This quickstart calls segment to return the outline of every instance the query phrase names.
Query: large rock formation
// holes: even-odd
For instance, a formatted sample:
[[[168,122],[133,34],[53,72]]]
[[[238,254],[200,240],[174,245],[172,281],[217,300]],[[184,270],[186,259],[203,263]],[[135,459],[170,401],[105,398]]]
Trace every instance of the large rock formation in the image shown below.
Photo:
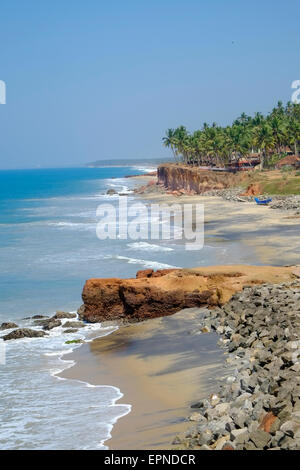
[[[208,170],[202,170],[197,167],[191,167],[186,165],[166,164],[158,166],[158,183],[162,185],[167,189],[173,191],[183,190],[188,193],[201,194],[207,191],[225,189],[233,186],[238,184],[248,176],[242,172],[236,175],[231,173],[210,171]]]
[[[90,322],[121,319],[128,321],[135,321],[168,315],[172,314],[184,308],[207,305],[212,306],[221,305],[228,301],[235,292],[240,291],[246,285],[287,282],[296,277],[293,273],[294,267],[262,267],[240,266],[218,266],[220,267],[200,268],[189,270],[162,270],[155,273],[151,270],[139,271],[136,279],[89,279],[85,284],[82,295],[84,304],[79,311],[80,318]]]

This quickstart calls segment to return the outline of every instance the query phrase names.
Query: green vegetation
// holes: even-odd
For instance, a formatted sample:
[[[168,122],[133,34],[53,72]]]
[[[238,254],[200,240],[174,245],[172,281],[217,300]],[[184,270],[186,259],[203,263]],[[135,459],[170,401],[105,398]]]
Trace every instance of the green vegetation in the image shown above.
[[[281,180],[277,180],[266,182],[262,185],[264,192],[264,193],[268,194],[277,195],[283,195],[300,194],[300,183],[298,178],[291,178],[289,179],[288,178]]]
[[[66,344],[77,344],[84,343],[84,341],[80,339],[76,339],[72,340],[69,340],[64,343]]]
[[[252,184],[258,184],[261,189],[263,194],[276,195],[300,195],[300,172],[293,170],[289,168],[284,168],[281,170],[259,171],[249,172],[244,177],[243,181],[236,181],[235,185],[242,186],[245,190]]]
[[[277,161],[286,156],[286,151],[290,149],[297,155],[300,143],[300,105],[289,102],[284,108],[282,102],[278,102],[277,106],[266,116],[256,112],[253,118],[243,113],[239,118],[235,120],[232,126],[222,127],[214,123],[212,125],[204,124],[201,130],[189,133],[185,127],[181,126],[176,129],[168,129],[163,140],[164,145],[172,150],[175,160],[194,165],[225,166],[232,162],[247,158],[255,153],[259,154],[262,168],[269,168],[274,166]]]

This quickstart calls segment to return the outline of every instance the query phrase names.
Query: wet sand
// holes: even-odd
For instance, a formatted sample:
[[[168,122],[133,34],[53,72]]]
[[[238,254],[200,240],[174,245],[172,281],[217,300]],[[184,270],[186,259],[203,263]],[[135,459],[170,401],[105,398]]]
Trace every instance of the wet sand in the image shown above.
[[[190,425],[186,418],[192,411],[190,407],[197,400],[206,397],[218,389],[218,379],[230,372],[224,367],[225,356],[217,344],[218,337],[214,334],[199,334],[198,321],[198,309],[188,309],[171,316],[151,320],[141,323],[122,326],[116,331],[105,337],[99,338],[81,347],[68,357],[76,361],[77,365],[63,372],[62,377],[83,380],[95,385],[109,384],[118,387],[125,396],[118,402],[132,405],[132,411],[117,422],[112,431],[112,439],[104,443],[111,449],[171,449],[174,437]]]
[[[258,264],[275,266],[294,265],[300,263],[300,218],[292,216],[295,211],[286,211],[278,209],[272,209],[266,206],[258,206],[253,202],[242,202],[227,201],[220,197],[204,196],[185,196],[177,197],[167,194],[144,194],[140,197],[148,202],[174,204],[203,204],[205,213],[205,244],[235,242],[244,245],[246,250],[253,252],[254,259],[249,262],[253,264]],[[232,260],[233,265],[237,260]]]

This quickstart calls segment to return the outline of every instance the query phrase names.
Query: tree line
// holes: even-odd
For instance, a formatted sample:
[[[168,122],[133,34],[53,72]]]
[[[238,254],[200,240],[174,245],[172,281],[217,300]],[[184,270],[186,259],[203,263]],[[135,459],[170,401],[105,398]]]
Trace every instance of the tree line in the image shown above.
[[[221,127],[215,123],[211,125],[204,123],[201,129],[191,133],[183,126],[173,129],[168,129],[163,140],[164,146],[171,148],[175,161],[182,161],[186,164],[205,166],[217,166],[224,167],[233,162],[248,158],[255,153],[259,154],[261,167],[271,166],[275,162],[287,154],[288,150],[292,151],[295,155],[299,155],[300,135],[300,105],[289,102],[285,107],[280,100],[276,107],[266,116],[258,112],[253,117],[243,113],[233,122],[232,126]]]

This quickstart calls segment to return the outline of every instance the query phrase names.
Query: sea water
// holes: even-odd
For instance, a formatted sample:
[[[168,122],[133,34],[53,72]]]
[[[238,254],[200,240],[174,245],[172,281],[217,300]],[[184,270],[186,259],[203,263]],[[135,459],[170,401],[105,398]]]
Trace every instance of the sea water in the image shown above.
[[[98,205],[107,202],[118,206],[118,195],[106,195],[109,188],[128,196],[128,202],[135,200],[131,190],[137,182],[124,176],[145,172],[146,168],[122,167],[83,168],[0,171],[0,322],[13,321],[22,327],[32,327],[32,321],[26,318],[35,315],[53,315],[56,310],[76,311],[81,303],[81,293],[85,280],[92,277],[134,277],[137,270],[145,268],[191,267],[199,265],[226,264],[232,262],[232,252],[229,245],[209,243],[199,252],[189,252],[177,241],[125,240],[121,239],[100,241],[96,235],[97,218],[96,213]],[[56,374],[73,365],[68,359],[68,353],[81,345],[65,344],[66,340],[81,339],[91,341],[94,337],[109,334],[112,330],[103,328],[99,325],[89,325],[77,333],[66,335],[61,327],[52,330],[46,338],[23,339],[4,342],[0,340],[0,347],[5,349],[5,363],[0,363],[0,449],[104,449],[114,423],[121,417],[130,412],[132,404],[117,404],[123,393],[110,383],[96,387],[83,382],[59,379]]]

